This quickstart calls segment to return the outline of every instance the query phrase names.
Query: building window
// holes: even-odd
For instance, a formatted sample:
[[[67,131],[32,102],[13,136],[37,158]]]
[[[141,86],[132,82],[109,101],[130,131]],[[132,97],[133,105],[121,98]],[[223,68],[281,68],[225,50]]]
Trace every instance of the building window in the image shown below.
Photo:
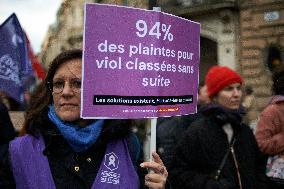
[[[200,82],[204,81],[206,75],[210,67],[214,65],[217,65],[218,60],[217,55],[217,42],[214,41],[205,37],[200,36],[200,55],[199,74],[199,80]]]
[[[272,46],[268,48],[267,65],[268,69],[272,72],[273,72],[278,68],[281,66],[283,66],[282,58],[281,54],[282,54],[279,48],[275,46]]]

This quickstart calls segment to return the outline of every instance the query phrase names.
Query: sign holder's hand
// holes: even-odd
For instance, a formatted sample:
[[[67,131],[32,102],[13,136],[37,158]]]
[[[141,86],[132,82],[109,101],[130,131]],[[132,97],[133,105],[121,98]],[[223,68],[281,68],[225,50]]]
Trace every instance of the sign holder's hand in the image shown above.
[[[139,165],[143,168],[146,168],[150,170],[148,174],[145,177],[145,185],[151,189],[164,189],[165,187],[168,175],[168,174],[167,170],[158,154],[156,152],[152,152],[152,157],[153,161],[145,162]]]

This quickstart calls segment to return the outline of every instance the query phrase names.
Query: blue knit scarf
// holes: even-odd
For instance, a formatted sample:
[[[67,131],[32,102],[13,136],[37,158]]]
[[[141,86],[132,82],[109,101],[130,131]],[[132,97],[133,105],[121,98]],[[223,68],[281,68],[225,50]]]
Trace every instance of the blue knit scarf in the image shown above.
[[[81,127],[77,125],[65,122],[62,121],[57,115],[54,108],[53,104],[49,106],[49,110],[48,115],[49,119],[56,125],[62,135],[75,152],[83,152],[85,151],[95,143],[98,137],[99,137],[103,126],[104,120],[98,120],[89,125],[85,127]]]

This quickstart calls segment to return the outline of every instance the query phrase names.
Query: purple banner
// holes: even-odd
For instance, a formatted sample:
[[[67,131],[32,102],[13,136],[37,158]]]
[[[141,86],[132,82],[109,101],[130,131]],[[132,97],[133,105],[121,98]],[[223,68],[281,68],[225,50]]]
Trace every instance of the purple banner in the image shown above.
[[[8,17],[3,24],[0,25],[0,91],[4,91],[7,95],[13,98],[20,103],[24,103],[23,93],[25,89],[29,88],[34,82],[34,77],[32,67],[30,60],[28,56],[28,52],[25,33],[24,33],[16,15],[14,13]]]
[[[198,84],[200,37],[200,24],[195,22],[172,15],[160,12],[112,5],[92,4],[86,4],[85,9],[84,44],[83,77],[82,106],[81,117],[86,118],[147,118],[171,116],[188,114],[196,112]]]

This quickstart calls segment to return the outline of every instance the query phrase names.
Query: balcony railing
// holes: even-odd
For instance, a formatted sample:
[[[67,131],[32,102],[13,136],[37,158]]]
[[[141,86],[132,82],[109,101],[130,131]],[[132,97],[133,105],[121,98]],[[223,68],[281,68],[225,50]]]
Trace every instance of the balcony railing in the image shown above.
[[[228,3],[235,3],[239,0],[156,0],[158,6],[165,7],[177,6],[188,7],[200,6],[205,5],[205,6],[217,4]]]
[[[156,0],[157,4],[157,6],[160,6],[164,12],[168,12],[176,15],[183,16],[191,16],[210,12],[211,11],[215,11],[219,9],[230,8],[237,8],[238,6],[238,1],[240,0]]]

